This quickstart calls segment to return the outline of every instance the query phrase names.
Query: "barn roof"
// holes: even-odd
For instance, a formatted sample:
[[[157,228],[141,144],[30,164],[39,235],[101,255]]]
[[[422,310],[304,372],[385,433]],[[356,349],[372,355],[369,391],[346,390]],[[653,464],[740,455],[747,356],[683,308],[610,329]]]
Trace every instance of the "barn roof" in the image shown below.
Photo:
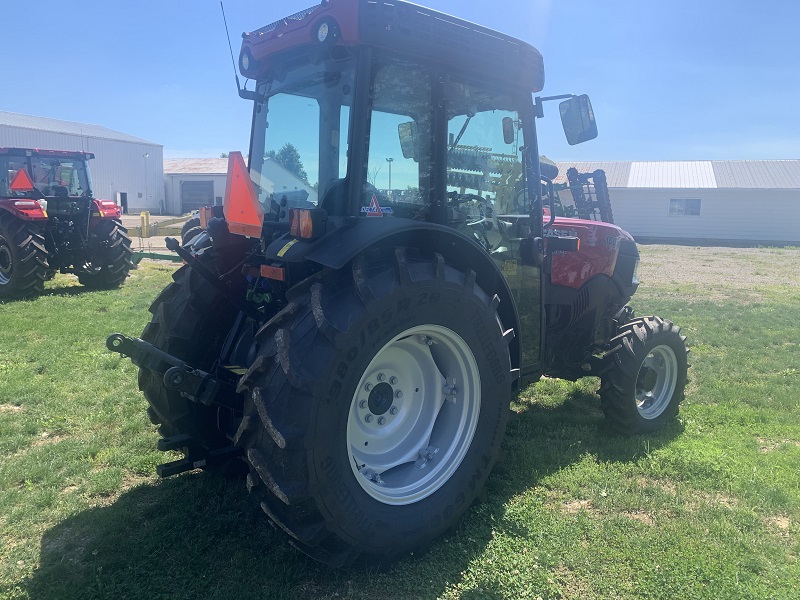
[[[589,173],[599,169],[605,170],[609,188],[657,188],[680,189],[725,188],[756,189],[800,189],[800,160],[739,160],[737,161],[617,161],[595,162],[558,162],[559,175],[554,183],[566,183],[566,170],[573,166],[581,173]]]
[[[5,126],[47,132],[75,135],[87,138],[96,138],[158,146],[162,145],[120,132],[98,125],[75,122],[3,111],[0,111],[0,126]]]
[[[165,158],[163,162],[165,174],[197,174],[226,175],[228,170],[228,158],[187,158],[167,159]]]

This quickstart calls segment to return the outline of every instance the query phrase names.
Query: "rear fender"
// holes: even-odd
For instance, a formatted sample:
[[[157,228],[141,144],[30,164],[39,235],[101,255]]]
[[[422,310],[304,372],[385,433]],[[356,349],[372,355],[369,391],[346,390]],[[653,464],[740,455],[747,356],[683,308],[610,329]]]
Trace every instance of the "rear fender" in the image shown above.
[[[98,224],[104,221],[112,221],[121,219],[121,209],[114,201],[108,200],[102,200],[92,199],[90,222],[89,228],[94,231]]]
[[[500,300],[498,312],[504,327],[520,332],[520,324],[517,309],[507,282],[501,271],[481,246],[450,228],[441,225],[408,219],[392,218],[375,219],[366,217],[358,219],[355,224],[341,227],[315,241],[302,240],[286,235],[269,245],[266,254],[267,259],[292,263],[310,261],[327,268],[339,270],[345,267],[359,254],[374,248],[390,248],[402,246],[419,248],[425,252],[441,254],[447,263],[463,272],[475,271],[477,282],[490,297],[497,293]],[[520,335],[516,335],[509,346],[513,368],[519,368],[521,354]]]
[[[27,198],[5,198],[0,200],[0,209],[10,213],[21,220],[46,223],[48,219],[47,213],[42,208],[40,204],[35,200]]]

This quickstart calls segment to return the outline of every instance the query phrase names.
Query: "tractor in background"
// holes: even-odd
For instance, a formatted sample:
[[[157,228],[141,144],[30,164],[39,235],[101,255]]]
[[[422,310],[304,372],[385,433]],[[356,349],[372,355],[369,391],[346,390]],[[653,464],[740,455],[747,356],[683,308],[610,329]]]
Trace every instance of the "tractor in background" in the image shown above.
[[[44,282],[57,272],[74,273],[82,285],[97,289],[115,288],[123,283],[133,265],[131,261],[131,243],[120,219],[120,210],[114,201],[93,198],[88,161],[94,157],[93,153],[32,149],[0,148],[0,299],[26,297],[44,292]]]

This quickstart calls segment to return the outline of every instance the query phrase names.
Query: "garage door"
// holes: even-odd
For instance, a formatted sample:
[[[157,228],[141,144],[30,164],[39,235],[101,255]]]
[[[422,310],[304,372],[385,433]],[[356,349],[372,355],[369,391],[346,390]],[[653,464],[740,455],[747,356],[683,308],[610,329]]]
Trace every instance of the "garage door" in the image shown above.
[[[182,212],[185,213],[198,209],[203,206],[209,206],[214,204],[214,188],[213,181],[183,181],[181,184],[181,202]]]

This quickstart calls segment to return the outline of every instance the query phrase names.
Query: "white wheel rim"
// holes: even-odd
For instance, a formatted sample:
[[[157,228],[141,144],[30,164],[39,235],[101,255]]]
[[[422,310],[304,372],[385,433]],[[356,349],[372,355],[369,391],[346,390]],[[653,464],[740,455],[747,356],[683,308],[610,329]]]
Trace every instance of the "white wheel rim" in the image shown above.
[[[385,504],[404,505],[419,501],[433,493],[446,483],[457,469],[469,449],[478,423],[481,395],[480,377],[476,360],[467,343],[452,330],[436,325],[422,325],[406,330],[383,346],[370,363],[359,382],[350,406],[347,425],[347,450],[354,476],[361,486],[371,497]]]
[[[678,367],[676,354],[670,346],[660,345],[652,349],[642,363],[637,376],[636,391],[636,399],[637,409],[642,417],[646,419],[654,419],[661,415],[669,405],[677,384]]]

